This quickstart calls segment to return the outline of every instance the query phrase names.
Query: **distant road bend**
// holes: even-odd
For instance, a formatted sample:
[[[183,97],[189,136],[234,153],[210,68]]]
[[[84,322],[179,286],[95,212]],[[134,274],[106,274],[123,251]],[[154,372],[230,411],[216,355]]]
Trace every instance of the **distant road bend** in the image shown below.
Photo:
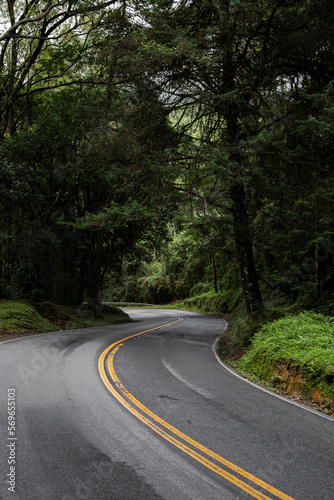
[[[67,500],[85,499],[146,500],[154,499],[183,500],[233,500],[237,499],[330,500],[334,499],[334,419],[275,396],[246,382],[218,362],[211,348],[215,339],[223,333],[224,323],[219,317],[174,310],[140,309],[133,308],[126,311],[137,321],[133,323],[35,336],[0,344],[1,406],[0,410],[1,462],[0,498]],[[15,397],[15,407],[14,436],[9,436],[8,417],[8,401]],[[15,494],[9,488],[14,483]]]

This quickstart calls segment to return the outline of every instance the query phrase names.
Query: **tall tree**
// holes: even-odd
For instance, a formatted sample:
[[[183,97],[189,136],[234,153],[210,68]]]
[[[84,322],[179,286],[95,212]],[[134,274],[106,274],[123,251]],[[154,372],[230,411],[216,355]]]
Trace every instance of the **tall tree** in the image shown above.
[[[253,207],[251,179],[261,166],[261,149],[253,148],[255,139],[267,131],[274,131],[286,118],[286,113],[275,117],[275,102],[281,98],[281,88],[292,87],[298,89],[305,78],[321,78],[319,69],[326,61],[331,50],[329,39],[319,35],[325,21],[320,9],[326,2],[320,0],[315,4],[299,0],[265,0],[256,4],[247,0],[218,2],[206,0],[202,2],[181,1],[177,3],[165,2],[150,2],[151,10],[146,15],[148,26],[145,30],[146,41],[140,45],[139,55],[144,54],[150,62],[150,75],[159,85],[171,109],[178,108],[185,119],[179,121],[179,133],[192,135],[193,155],[194,165],[206,165],[207,185],[205,199],[215,201],[225,198],[229,201],[233,222],[236,252],[247,310],[249,314],[262,310],[263,306],[254,256],[252,231],[249,210]],[[219,166],[216,161],[210,165],[213,150],[223,160]],[[194,192],[196,184],[188,190]],[[205,161],[205,151],[210,152]],[[200,131],[199,138],[193,131]],[[327,23],[327,35],[331,32]],[[189,161],[186,167],[189,171]]]

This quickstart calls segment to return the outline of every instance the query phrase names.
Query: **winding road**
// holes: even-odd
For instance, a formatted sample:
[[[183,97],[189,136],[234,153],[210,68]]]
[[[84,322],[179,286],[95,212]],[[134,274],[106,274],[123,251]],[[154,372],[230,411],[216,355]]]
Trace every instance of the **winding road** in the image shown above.
[[[225,328],[225,322],[217,316],[170,310],[132,308],[126,312],[136,321],[131,323],[33,336],[0,344],[0,498],[6,500],[12,498],[23,500],[159,500],[233,500],[237,499],[330,500],[334,499],[334,419],[261,389],[237,376],[228,366],[218,360],[213,347]]]

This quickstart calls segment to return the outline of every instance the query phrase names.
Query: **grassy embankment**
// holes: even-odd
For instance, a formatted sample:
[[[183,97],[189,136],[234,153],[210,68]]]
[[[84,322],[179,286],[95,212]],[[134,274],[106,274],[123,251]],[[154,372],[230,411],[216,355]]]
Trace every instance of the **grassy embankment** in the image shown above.
[[[236,293],[215,294],[211,292],[186,300],[175,307],[199,312],[226,313],[230,327],[224,336],[220,346],[221,356],[238,370],[244,376],[279,393],[283,393],[303,402],[308,403],[324,412],[334,414],[334,318],[311,312],[301,311],[301,307],[273,309],[259,320],[253,319],[246,322],[245,313],[240,295]]]
[[[235,363],[236,367],[247,374],[251,373],[270,384],[281,392],[299,396],[304,399],[315,402],[329,412],[334,413],[334,318],[328,317],[312,312],[303,312],[295,316],[288,316],[264,325],[254,336],[249,348],[241,359]]]
[[[0,301],[0,341],[31,334],[63,330],[68,329],[85,328],[89,327],[113,324],[124,322],[131,321],[128,315],[116,307],[106,307],[97,318],[93,318],[88,311],[81,311],[62,306],[55,305],[50,303],[41,303],[32,305],[27,303],[12,301]]]

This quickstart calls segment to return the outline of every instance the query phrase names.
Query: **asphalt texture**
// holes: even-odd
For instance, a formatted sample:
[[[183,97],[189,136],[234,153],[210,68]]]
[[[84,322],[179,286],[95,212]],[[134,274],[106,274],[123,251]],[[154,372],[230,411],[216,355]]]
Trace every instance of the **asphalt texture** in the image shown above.
[[[334,499],[334,419],[265,392],[237,377],[218,362],[212,348],[215,339],[223,333],[225,325],[220,317],[174,310],[130,309],[128,313],[136,321],[132,323],[34,336],[0,344],[0,499],[12,498],[26,500],[154,500],[211,500],[260,499],[330,500]],[[118,352],[107,352],[104,364],[100,362],[102,353],[114,343]],[[117,342],[141,332],[148,332],[140,336]],[[162,329],[152,329],[179,320],[183,319]],[[100,363],[107,381],[102,380]],[[205,455],[200,446],[210,451]],[[111,390],[120,395],[118,400]]]

